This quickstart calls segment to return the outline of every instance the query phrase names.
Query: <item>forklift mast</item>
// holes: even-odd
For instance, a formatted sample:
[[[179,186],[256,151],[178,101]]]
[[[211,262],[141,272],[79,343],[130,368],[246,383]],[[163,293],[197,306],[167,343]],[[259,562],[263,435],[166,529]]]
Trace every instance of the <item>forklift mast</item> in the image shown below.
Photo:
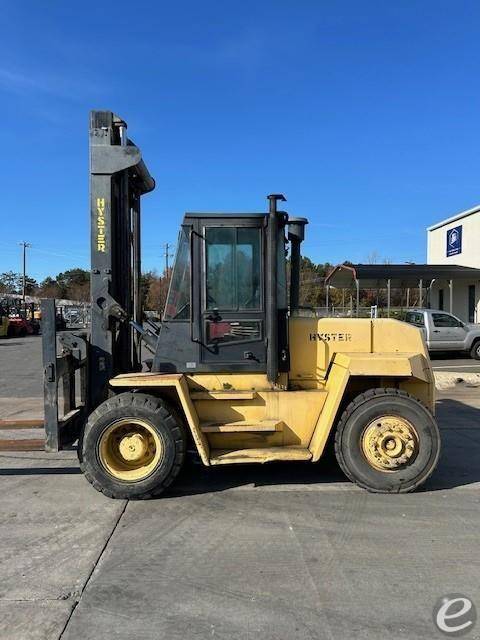
[[[109,378],[119,373],[138,370],[141,366],[140,335],[134,331],[134,325],[141,326],[142,316],[140,292],[141,265],[140,246],[140,199],[142,195],[154,189],[155,184],[144,163],[139,149],[127,136],[127,124],[110,111],[92,111],[90,115],[90,205],[91,227],[91,317],[89,383],[89,396],[92,406],[98,405],[105,397]]]

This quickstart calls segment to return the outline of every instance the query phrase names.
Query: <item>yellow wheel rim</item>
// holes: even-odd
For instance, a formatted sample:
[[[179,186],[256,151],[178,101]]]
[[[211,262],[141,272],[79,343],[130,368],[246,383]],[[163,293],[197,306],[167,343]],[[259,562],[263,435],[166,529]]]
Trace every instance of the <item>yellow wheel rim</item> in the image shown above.
[[[154,470],[163,456],[164,450],[163,443],[154,428],[147,421],[137,418],[125,418],[112,423],[103,433],[100,439],[98,449],[100,463],[108,473],[118,480],[129,482],[136,482],[147,478]]]
[[[415,460],[419,450],[419,440],[417,432],[410,422],[399,416],[382,416],[371,422],[365,429],[362,435],[361,442],[362,451],[369,464],[376,469],[385,472],[396,471],[408,466]]]

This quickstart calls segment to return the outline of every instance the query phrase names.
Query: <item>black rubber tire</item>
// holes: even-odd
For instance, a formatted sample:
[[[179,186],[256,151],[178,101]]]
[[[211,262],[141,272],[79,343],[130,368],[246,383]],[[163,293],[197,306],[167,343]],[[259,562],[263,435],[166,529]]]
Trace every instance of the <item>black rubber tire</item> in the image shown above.
[[[146,499],[160,494],[172,483],[179,473],[184,462],[186,449],[186,429],[175,410],[162,399],[147,394],[127,392],[118,395],[105,401],[92,412],[80,436],[78,446],[78,456],[81,468],[86,478],[95,489],[112,498],[127,499]],[[122,481],[109,474],[99,460],[98,447],[102,433],[112,422],[127,417],[135,417],[144,419],[153,427],[162,441],[165,453],[157,466],[147,478],[133,482]]]
[[[392,388],[375,388],[359,395],[349,404],[343,413],[337,426],[335,437],[335,453],[341,469],[350,480],[368,491],[378,493],[406,493],[414,490],[426,481],[435,469],[440,455],[440,436],[438,427],[432,414],[422,403],[404,391]],[[408,420],[415,427],[419,441],[419,450],[415,459],[411,464],[396,471],[383,472],[370,465],[362,450],[361,437],[366,427],[375,419],[385,415],[398,415]]]
[[[470,353],[470,355],[472,359],[480,360],[480,340],[476,340],[478,341],[475,341],[471,348]]]

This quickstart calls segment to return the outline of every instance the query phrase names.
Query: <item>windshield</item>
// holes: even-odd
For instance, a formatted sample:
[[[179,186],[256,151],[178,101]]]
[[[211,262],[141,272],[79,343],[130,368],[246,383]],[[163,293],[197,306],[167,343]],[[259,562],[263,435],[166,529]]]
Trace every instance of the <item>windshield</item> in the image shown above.
[[[164,321],[173,320],[189,320],[190,316],[190,256],[189,227],[182,227],[179,235],[178,246],[173,269],[173,273],[168,294],[164,317]]]

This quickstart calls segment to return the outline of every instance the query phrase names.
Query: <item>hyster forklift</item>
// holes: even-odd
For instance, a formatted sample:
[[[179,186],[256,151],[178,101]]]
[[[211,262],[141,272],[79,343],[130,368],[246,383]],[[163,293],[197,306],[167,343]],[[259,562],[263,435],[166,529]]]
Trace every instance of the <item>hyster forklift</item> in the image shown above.
[[[395,493],[413,491],[430,476],[438,460],[441,442],[434,416],[434,377],[420,330],[394,319],[318,318],[299,309],[300,249],[307,219],[291,217],[277,207],[283,195],[270,195],[267,213],[186,213],[181,227],[165,313],[159,327],[144,319],[140,296],[140,198],[156,186],[141,157],[140,149],[127,137],[127,124],[111,112],[93,111],[90,118],[91,320],[88,332],[55,332],[55,300],[42,302],[46,448],[54,452],[78,440],[78,456],[84,476],[98,490],[110,497],[126,499],[145,498],[162,493],[179,476],[188,448],[194,448],[204,466],[301,460],[315,464],[330,447],[334,448],[339,465],[349,479],[371,492]],[[153,353],[148,370],[142,372],[141,344]],[[59,411],[60,379],[64,408]],[[289,284],[286,254],[290,250]]]

